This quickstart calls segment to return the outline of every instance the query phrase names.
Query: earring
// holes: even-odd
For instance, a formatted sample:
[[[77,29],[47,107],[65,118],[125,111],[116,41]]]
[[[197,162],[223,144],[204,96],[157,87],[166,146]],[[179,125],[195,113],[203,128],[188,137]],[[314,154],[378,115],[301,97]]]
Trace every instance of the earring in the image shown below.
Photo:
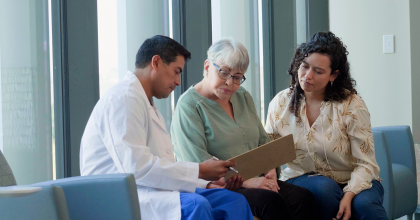
[[[333,85],[333,81],[329,81],[331,82],[331,88]]]

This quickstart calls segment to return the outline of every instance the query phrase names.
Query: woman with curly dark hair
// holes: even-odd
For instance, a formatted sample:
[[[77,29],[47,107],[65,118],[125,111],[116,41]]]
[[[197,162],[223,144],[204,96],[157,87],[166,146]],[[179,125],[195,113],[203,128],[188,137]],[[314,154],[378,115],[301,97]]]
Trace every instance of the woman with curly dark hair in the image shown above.
[[[272,140],[293,133],[297,159],[287,164],[287,168],[281,171],[281,180],[309,189],[314,195],[317,201],[318,218],[323,220],[340,219],[388,219],[386,212],[382,205],[384,192],[379,177],[379,168],[375,159],[373,139],[370,120],[370,115],[364,101],[358,96],[355,87],[355,80],[351,78],[349,64],[347,60],[348,51],[339,38],[330,32],[319,32],[312,37],[309,42],[301,44],[297,49],[288,72],[291,77],[289,88],[278,93],[270,103],[265,129]]]

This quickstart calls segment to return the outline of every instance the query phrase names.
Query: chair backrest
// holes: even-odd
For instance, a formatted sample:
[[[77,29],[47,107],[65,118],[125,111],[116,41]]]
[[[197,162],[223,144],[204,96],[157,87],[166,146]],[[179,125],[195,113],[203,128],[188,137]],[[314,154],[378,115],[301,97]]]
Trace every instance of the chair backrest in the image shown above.
[[[41,191],[35,192],[30,194],[13,197],[0,198],[0,218],[6,220],[18,220],[22,219],[41,220],[49,219],[50,220],[68,220],[69,216],[65,196],[63,191],[61,187],[53,186],[46,186],[42,187]]]
[[[66,196],[66,199],[70,217],[72,219],[76,219],[80,220],[87,219],[140,219],[140,209],[137,191],[137,188],[133,174],[108,174],[106,175],[95,175],[89,176],[73,177],[33,184],[32,186],[40,186],[53,185],[62,187]]]
[[[16,181],[12,171],[2,152],[0,150],[0,186],[11,186],[16,185]]]
[[[371,129],[374,131],[381,131],[385,133],[389,148],[390,155],[392,163],[395,163],[403,165],[407,167],[416,175],[416,166],[414,144],[412,134],[409,126],[387,126],[385,127],[375,127]]]
[[[384,195],[383,206],[387,213],[389,219],[392,219],[393,214],[394,200],[394,187],[392,167],[388,143],[385,134],[381,131],[373,131],[374,142],[375,150],[375,154],[376,160],[380,168],[380,173],[379,175],[382,180],[381,183],[384,189]]]

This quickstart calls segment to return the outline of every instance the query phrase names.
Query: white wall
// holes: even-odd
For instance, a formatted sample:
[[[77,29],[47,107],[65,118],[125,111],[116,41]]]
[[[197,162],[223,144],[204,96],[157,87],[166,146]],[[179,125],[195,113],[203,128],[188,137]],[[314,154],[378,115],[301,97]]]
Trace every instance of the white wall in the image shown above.
[[[410,38],[410,25],[409,0],[329,0],[330,26],[330,30],[340,37],[348,47],[351,73],[357,84],[356,88],[366,103],[371,114],[372,126],[403,125],[407,125],[412,126],[412,104]],[[384,54],[382,51],[382,35],[395,35],[395,53],[391,54]]]

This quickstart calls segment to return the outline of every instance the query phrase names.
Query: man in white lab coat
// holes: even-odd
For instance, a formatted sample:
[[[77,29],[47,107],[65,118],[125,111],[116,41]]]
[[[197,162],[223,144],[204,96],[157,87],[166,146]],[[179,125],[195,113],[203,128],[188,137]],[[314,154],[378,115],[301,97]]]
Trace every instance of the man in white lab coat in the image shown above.
[[[145,41],[140,48],[136,57],[136,68],[134,73],[128,72],[123,80],[110,89],[97,103],[89,119],[82,138],[80,152],[80,167],[82,175],[89,175],[115,173],[133,173],[136,181],[138,192],[142,219],[175,219],[253,219],[248,203],[242,195],[225,189],[209,189],[220,188],[220,178],[226,175],[229,166],[234,166],[235,162],[210,160],[200,164],[188,162],[175,162],[172,144],[162,116],[154,105],[153,98],[167,98],[172,91],[180,84],[180,75],[184,67],[185,61],[190,58],[190,53],[176,41],[164,36],[155,36]],[[242,179],[238,177],[225,184],[232,188],[238,188],[242,183]]]

